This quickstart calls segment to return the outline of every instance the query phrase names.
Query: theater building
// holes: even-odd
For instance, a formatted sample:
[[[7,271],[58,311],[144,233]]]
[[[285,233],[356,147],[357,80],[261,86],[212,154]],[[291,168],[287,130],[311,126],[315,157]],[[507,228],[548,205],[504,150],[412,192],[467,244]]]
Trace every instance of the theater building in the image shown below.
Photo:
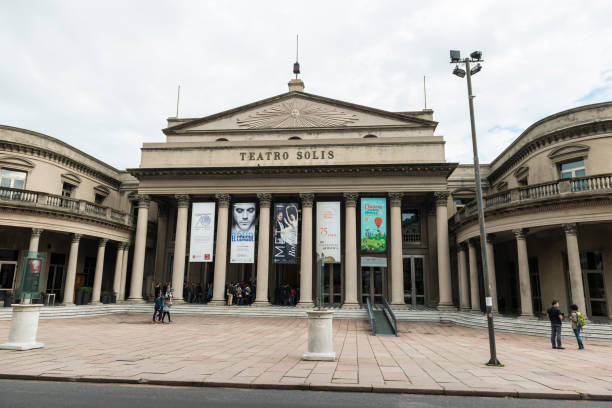
[[[223,305],[228,282],[255,283],[255,307],[281,303],[278,293],[287,286],[298,289],[297,307],[313,307],[319,263],[324,260],[322,294],[325,305],[350,309],[385,300],[394,308],[482,311],[485,305],[476,216],[473,166],[446,162],[444,138],[437,134],[432,110],[390,112],[306,93],[301,79],[289,81],[289,92],[201,118],[169,118],[163,141],[142,145],[140,167],[119,171],[49,136],[6,126],[0,128],[1,167],[0,212],[1,290],[15,291],[19,281],[18,260],[22,250],[36,250],[49,254],[41,292],[54,291],[64,304],[72,304],[78,286],[92,286],[91,302],[100,302],[100,293],[114,292],[118,301],[141,302],[151,299],[153,281],[172,281],[175,301],[182,301],[185,281],[213,287],[212,305]],[[563,111],[533,124],[489,165],[483,165],[489,256],[494,285],[493,299],[496,312],[529,317],[541,315],[552,298],[560,298],[564,310],[573,301],[595,319],[607,319],[612,311],[612,204],[611,200],[612,102]]]

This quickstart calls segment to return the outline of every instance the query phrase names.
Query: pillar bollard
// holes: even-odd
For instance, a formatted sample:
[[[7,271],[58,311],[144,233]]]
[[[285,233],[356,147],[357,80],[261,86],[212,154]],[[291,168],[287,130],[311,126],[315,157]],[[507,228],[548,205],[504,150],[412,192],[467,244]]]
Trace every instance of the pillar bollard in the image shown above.
[[[335,361],[337,355],[333,350],[333,333],[332,328],[333,312],[329,311],[308,311],[308,351],[302,357],[303,360],[314,361]]]
[[[11,324],[7,343],[0,344],[0,349],[17,350],[21,351],[45,347],[44,344],[36,341],[40,311],[43,305],[37,304],[13,304]]]

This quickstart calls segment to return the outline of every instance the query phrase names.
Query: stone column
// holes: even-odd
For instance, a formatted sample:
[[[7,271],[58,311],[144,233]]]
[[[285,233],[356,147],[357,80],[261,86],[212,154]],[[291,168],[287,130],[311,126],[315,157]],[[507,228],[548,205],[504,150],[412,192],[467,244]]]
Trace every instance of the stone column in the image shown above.
[[[129,258],[129,250],[130,244],[126,243],[124,247],[123,256],[121,276],[121,280],[119,296],[122,302],[126,300],[126,287],[127,273],[127,269]]]
[[[71,238],[71,244],[70,249],[67,269],[66,276],[66,281],[64,287],[63,304],[67,306],[74,306],[74,289],[76,275],[76,271],[78,256],[79,243],[82,235],[80,234],[73,234]]]
[[[404,294],[403,267],[403,250],[402,231],[401,206],[403,193],[389,193],[391,209],[390,225],[391,241],[391,305],[395,308],[401,308],[405,307]]]
[[[118,302],[121,289],[121,278],[123,262],[123,257],[124,251],[126,244],[120,242],[117,246],[116,260],[113,279],[113,291],[115,295]]]
[[[352,309],[359,308],[357,293],[358,286],[357,281],[358,274],[357,271],[357,247],[356,224],[356,206],[358,198],[358,193],[344,193],[345,201],[345,296],[344,303],[342,307],[348,309]]]
[[[211,305],[221,305],[226,304],[224,300],[226,279],[227,247],[228,225],[228,209],[230,201],[230,194],[217,194],[216,197],[218,204],[217,229],[214,267],[213,290],[213,297],[211,301]]]
[[[257,196],[259,200],[259,215],[258,244],[257,267],[256,298],[254,304],[257,306],[270,306],[268,298],[268,284],[270,231],[270,212],[272,196],[267,193],[259,193]]]
[[[99,239],[98,244],[98,248],[96,262],[94,277],[94,282],[92,292],[92,304],[100,304],[101,287],[103,274],[104,259],[105,253],[105,249],[108,239]]]
[[[517,247],[518,273],[519,277],[520,296],[521,302],[521,317],[532,317],[533,313],[531,289],[530,274],[529,269],[528,254],[525,235],[525,230],[521,229],[514,229],[513,232],[515,236]]]
[[[568,262],[572,303],[577,305],[579,310],[586,315],[586,306],[584,293],[582,272],[581,268],[577,235],[577,225],[574,223],[563,225],[566,238]]]
[[[157,237],[155,257],[155,267],[153,279],[154,283],[158,281],[166,280],[164,275],[166,266],[166,254],[167,246],[166,246],[168,231],[168,208],[161,203],[158,203],[158,212]]]
[[[454,309],[452,301],[452,288],[450,262],[448,223],[448,213],[447,208],[448,192],[437,192],[433,194],[436,202],[437,249],[438,272],[439,290],[439,300],[438,309],[445,310],[450,310]]]
[[[150,200],[149,196],[140,196],[137,206],[138,206],[138,211],[134,253],[132,268],[130,292],[129,299],[132,302],[138,303],[143,302],[142,289],[143,284],[144,266],[147,234],[148,212],[150,204]]]
[[[39,240],[41,235],[43,231],[43,229],[37,228],[32,228],[30,240],[29,245],[29,251],[32,252],[38,252],[39,246]]]
[[[185,267],[185,261],[187,234],[188,217],[189,195],[176,195],[177,205],[176,230],[174,250],[172,282],[172,287],[174,288],[173,301],[180,303],[184,303],[183,298],[183,290]]]
[[[471,310],[474,312],[480,312],[479,278],[478,275],[478,264],[476,246],[476,242],[471,238],[468,242],[469,270],[470,280],[471,304]]]
[[[314,197],[313,193],[300,194],[302,202],[302,217],[301,256],[300,285],[300,300],[298,306],[308,308],[314,307],[312,296],[312,292],[313,270],[312,265],[313,261],[312,254],[312,231],[313,227],[312,212]]]
[[[466,243],[458,243],[458,268],[459,286],[460,308],[463,311],[470,311],[469,287],[468,268],[466,254]]]
[[[486,234],[487,258],[487,262],[489,271],[491,291],[490,295],[492,299],[492,310],[497,313],[498,310],[498,302],[496,280],[496,272],[494,258],[494,244],[495,234]]]

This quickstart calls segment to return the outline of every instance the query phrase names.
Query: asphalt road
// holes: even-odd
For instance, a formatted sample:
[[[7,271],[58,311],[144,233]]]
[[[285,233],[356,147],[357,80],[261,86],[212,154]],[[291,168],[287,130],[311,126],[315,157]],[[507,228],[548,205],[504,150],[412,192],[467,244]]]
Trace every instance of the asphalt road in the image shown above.
[[[548,407],[552,408],[579,407],[591,408],[610,407],[610,402],[570,401],[464,397],[388,394],[305,391],[265,390],[214,388],[166,387],[132,385],[41,382],[28,381],[0,380],[0,408],[20,408],[25,407],[48,408],[84,407],[93,408],[179,407],[234,408],[295,408],[310,407],[323,408],[384,407],[429,408],[446,407],[450,408],[511,407]]]

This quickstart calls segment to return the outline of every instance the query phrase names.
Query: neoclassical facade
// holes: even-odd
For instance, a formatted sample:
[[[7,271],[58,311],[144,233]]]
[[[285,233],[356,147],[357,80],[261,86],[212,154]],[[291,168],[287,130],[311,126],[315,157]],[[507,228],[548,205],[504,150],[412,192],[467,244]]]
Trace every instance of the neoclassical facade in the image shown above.
[[[17,268],[20,250],[47,251],[49,260],[43,288],[54,293],[65,304],[72,304],[76,286],[93,286],[91,301],[99,302],[101,292],[114,292],[118,301],[142,302],[151,298],[153,281],[171,281],[176,302],[182,301],[184,283],[193,282],[213,288],[212,304],[224,304],[228,282],[249,282],[256,287],[255,306],[278,304],[278,291],[286,286],[298,289],[298,307],[312,307],[315,298],[321,216],[331,203],[339,208],[336,257],[330,258],[323,268],[322,294],[325,305],[358,309],[369,299],[376,304],[386,300],[395,308],[431,308],[482,311],[484,303],[477,220],[475,215],[473,166],[446,162],[443,137],[437,135],[432,111],[389,112],[306,93],[301,80],[291,80],[287,93],[201,118],[169,118],[163,142],[142,145],[140,167],[119,171],[53,138],[30,131],[4,126],[0,127],[0,162],[3,174],[0,195],[0,264]],[[560,298],[563,308],[573,301],[595,319],[607,319],[612,311],[612,270],[610,169],[612,102],[564,111],[535,123],[489,165],[483,165],[490,269],[492,273],[495,311],[529,317],[540,315],[553,298]],[[241,246],[252,254],[236,261],[235,237],[244,237],[237,228],[235,209],[253,212],[250,243]],[[290,261],[278,260],[279,225],[297,230]],[[193,228],[211,222],[210,253],[194,262],[193,250],[202,241]],[[15,290],[20,271],[0,275],[1,290]],[[202,218],[198,205],[209,205],[213,212]],[[285,215],[292,220],[278,224]]]

